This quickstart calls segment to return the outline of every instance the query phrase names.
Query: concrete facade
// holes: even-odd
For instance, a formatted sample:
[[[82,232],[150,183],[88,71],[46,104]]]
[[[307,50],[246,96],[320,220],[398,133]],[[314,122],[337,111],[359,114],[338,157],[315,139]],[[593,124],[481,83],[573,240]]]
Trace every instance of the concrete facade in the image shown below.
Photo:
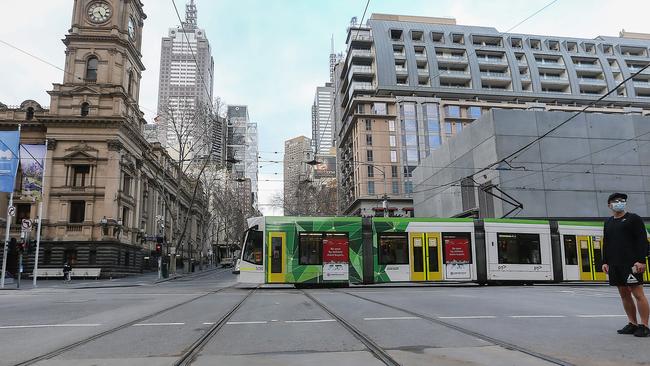
[[[309,182],[311,178],[311,166],[306,163],[312,159],[313,155],[311,149],[311,140],[303,135],[292,139],[286,140],[284,144],[283,173],[284,184],[283,197],[284,211],[288,213],[296,211],[295,209],[299,204],[296,197],[296,193],[300,186]]]
[[[316,154],[327,153],[330,148],[334,146],[334,133],[335,125],[333,121],[334,115],[332,108],[334,100],[334,88],[331,83],[327,83],[323,86],[317,87],[312,108],[312,137],[311,139],[312,149]]]
[[[583,113],[509,161],[509,165],[503,163],[473,177],[474,181],[465,178],[482,168],[502,159],[572,116],[574,113],[493,109],[425,159],[414,172],[415,187],[414,191],[415,213],[418,217],[445,217],[460,216],[501,217],[515,207],[486,193],[490,191],[499,196],[500,192],[489,188],[490,183],[495,185],[523,205],[523,209],[514,211],[509,217],[605,217],[610,215],[606,200],[611,192],[625,192],[629,194],[628,209],[642,216],[650,216],[650,170],[647,165],[650,160],[650,117],[637,114],[617,114]]]
[[[243,187],[248,187],[248,195],[250,198],[250,206],[257,208],[258,190],[258,142],[257,123],[251,122],[248,113],[248,107],[244,105],[229,105],[227,108],[226,125],[226,161],[231,161],[227,166],[229,171],[235,179],[246,179],[250,182]]]

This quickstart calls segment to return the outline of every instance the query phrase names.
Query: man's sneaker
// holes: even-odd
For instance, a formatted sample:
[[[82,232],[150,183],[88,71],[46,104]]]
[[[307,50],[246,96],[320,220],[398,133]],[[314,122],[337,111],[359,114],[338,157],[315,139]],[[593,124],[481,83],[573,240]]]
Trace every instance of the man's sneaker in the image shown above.
[[[638,325],[635,325],[631,323],[628,323],[626,326],[621,329],[620,329],[616,332],[619,334],[635,334],[635,333],[639,327]]]
[[[640,324],[637,328],[633,335],[636,337],[648,337],[650,334],[650,330],[647,326]]]

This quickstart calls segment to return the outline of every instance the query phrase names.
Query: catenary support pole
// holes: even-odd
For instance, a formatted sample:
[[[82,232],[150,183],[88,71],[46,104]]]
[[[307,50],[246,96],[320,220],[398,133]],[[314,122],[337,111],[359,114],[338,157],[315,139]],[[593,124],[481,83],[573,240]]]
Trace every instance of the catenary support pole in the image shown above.
[[[11,216],[9,211],[9,207],[13,207],[13,188],[11,194],[10,192],[10,197],[7,213],[6,228],[4,245],[3,256],[2,270],[0,276],[0,288],[5,288],[5,276],[7,263],[8,249],[11,221]],[[19,123],[18,127],[19,137],[20,135],[21,125]],[[14,172],[14,185],[15,181],[16,172]]]
[[[39,260],[41,235],[42,225],[43,207],[45,196],[46,170],[47,164],[47,147],[43,161],[43,169],[41,187],[41,199],[39,203],[38,214],[38,220],[36,238],[36,247],[34,257],[33,281],[33,287],[37,287],[37,277]]]

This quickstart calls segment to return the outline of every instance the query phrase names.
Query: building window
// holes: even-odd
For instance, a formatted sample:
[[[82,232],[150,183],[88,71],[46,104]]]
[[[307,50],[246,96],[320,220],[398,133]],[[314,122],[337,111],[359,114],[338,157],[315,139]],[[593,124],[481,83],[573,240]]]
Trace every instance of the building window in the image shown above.
[[[402,39],[402,37],[403,31],[399,29],[391,29],[390,32],[391,40],[396,41],[401,41]]]
[[[460,116],[460,107],[458,106],[454,106],[448,105],[450,106],[446,106],[446,117],[454,117],[459,118]]]
[[[468,113],[470,118],[478,119],[481,115],[481,108],[477,106],[470,106],[468,109]]]
[[[497,233],[498,251],[498,264],[541,264],[540,239],[540,234],[509,233]]]
[[[127,206],[123,206],[122,210],[122,214],[123,226],[126,227],[131,227],[128,225],[130,218],[130,210]]]
[[[445,134],[446,132],[447,136],[451,136],[451,135],[453,131],[453,122],[445,122]]]
[[[390,158],[392,163],[398,162],[397,161],[397,151],[395,150],[391,150],[390,153]]]
[[[399,194],[399,182],[397,181],[392,181],[392,194]]]
[[[371,195],[375,194],[375,186],[374,181],[369,181],[368,183],[367,181],[367,186],[368,194]]]
[[[26,113],[26,120],[32,120],[34,116],[34,108],[32,107],[28,107]]]
[[[133,77],[133,71],[130,71],[128,75],[128,84],[127,88],[128,92],[126,92],[130,95],[132,95],[132,91]]]
[[[70,211],[69,222],[72,223],[82,223],[85,219],[85,201],[70,201]]]
[[[389,143],[390,147],[396,147],[396,136],[392,135],[390,136],[389,137]]]
[[[380,265],[388,265],[409,264],[408,233],[379,233],[379,256],[378,260]]]
[[[405,189],[404,188],[405,194],[409,195],[413,193],[413,183],[409,181],[408,181],[404,183]]]
[[[31,204],[20,203],[15,205],[16,207],[16,222],[19,223],[24,219],[30,219],[31,213]]]
[[[434,149],[440,146],[441,144],[441,137],[438,135],[429,135],[429,147],[432,149]]]
[[[90,107],[89,103],[85,102],[81,104],[81,111],[80,113],[82,117],[88,116]]]
[[[463,127],[463,126],[462,122],[456,122],[456,133],[460,133],[462,131]]]
[[[368,135],[370,134],[366,135],[366,145],[371,146],[372,146],[373,142],[372,137],[372,135]]]
[[[368,162],[372,162],[373,160],[373,151],[371,150],[367,150],[367,160]]]
[[[365,129],[368,131],[372,130],[372,120],[368,119],[366,119],[365,122]]]
[[[373,103],[373,114],[378,115],[386,115],[387,113],[387,108],[386,103]]]
[[[365,105],[360,103],[361,104],[357,104],[356,109],[356,113],[359,114],[363,114],[365,111]]]
[[[418,150],[416,149],[407,149],[406,152],[406,157],[408,162],[417,162],[419,161]]]
[[[373,166],[369,165],[367,167],[367,176],[370,177],[374,177],[374,170]]]
[[[94,56],[92,56],[87,60],[86,67],[86,73],[85,80],[90,82],[94,82],[97,81],[98,69],[98,58]]]
[[[393,178],[397,178],[398,176],[398,167],[396,166],[391,166],[391,175]]]
[[[128,174],[124,174],[123,181],[123,185],[122,190],[124,194],[130,196],[131,194],[132,177]]]
[[[90,166],[86,165],[76,165],[72,167],[73,174],[72,177],[72,182],[71,186],[76,187],[85,187],[86,185],[90,170]]]
[[[389,131],[394,132],[395,130],[395,121],[393,120],[389,120],[388,123]]]

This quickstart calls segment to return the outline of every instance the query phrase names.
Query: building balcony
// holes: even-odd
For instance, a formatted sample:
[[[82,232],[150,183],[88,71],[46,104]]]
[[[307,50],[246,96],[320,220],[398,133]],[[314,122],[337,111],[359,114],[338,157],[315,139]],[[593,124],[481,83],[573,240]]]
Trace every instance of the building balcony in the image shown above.
[[[507,65],[507,61],[503,58],[495,57],[483,57],[477,56],[477,60],[479,64],[500,65]]]
[[[569,81],[567,77],[557,76],[545,75],[541,75],[539,76],[541,83],[546,84],[555,84],[568,85]]]
[[[351,58],[354,59],[371,59],[373,58],[373,54],[371,50],[357,49],[353,49],[350,53]]]
[[[492,79],[505,80],[503,79],[511,80],[511,78],[510,74],[506,73],[494,72],[481,72],[480,74],[483,79]]]
[[[429,74],[429,69],[417,69],[417,72],[419,76],[428,76]]]
[[[415,53],[415,59],[418,60],[427,60],[427,55],[422,53]]]
[[[602,68],[600,65],[592,64],[579,64],[577,63],[573,65],[576,69],[580,70],[595,71],[602,72]]]
[[[578,78],[579,83],[582,84],[602,85],[606,85],[606,81],[604,79],[592,78]]]
[[[408,75],[408,71],[407,68],[403,67],[396,67],[395,69],[395,73],[398,75]]]
[[[650,91],[650,81],[633,81],[633,86],[634,84],[635,89],[640,90],[646,91]]]
[[[374,41],[374,37],[371,34],[367,33],[360,33],[352,32],[351,35],[350,39],[352,42],[363,43],[371,43]]]
[[[351,99],[354,93],[358,92],[367,91],[371,91],[375,89],[372,83],[368,82],[351,82],[350,85],[348,93],[348,99]]]
[[[448,54],[436,54],[436,57],[438,64],[467,64],[468,60],[466,56],[456,56]]]
[[[650,68],[646,68],[646,69],[642,71],[641,70],[644,68],[640,67],[628,67],[628,69],[630,72],[631,73],[636,73],[640,71],[641,71],[640,73],[646,75],[646,74],[650,74]]]

